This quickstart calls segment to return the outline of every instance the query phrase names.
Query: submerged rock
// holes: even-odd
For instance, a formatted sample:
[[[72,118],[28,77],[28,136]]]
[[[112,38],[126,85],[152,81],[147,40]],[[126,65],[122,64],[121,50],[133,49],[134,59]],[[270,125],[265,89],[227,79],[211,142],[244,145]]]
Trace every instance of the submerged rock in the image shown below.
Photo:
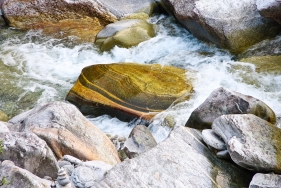
[[[263,102],[253,97],[229,90],[225,88],[221,87],[213,91],[207,99],[197,108],[193,111],[187,122],[185,126],[194,128],[199,129],[207,129],[211,128],[211,125],[214,120],[220,116],[226,114],[253,114],[273,124],[277,123],[276,122],[276,117],[274,111],[268,106]]]
[[[59,159],[65,154],[69,154],[67,149],[73,149],[70,154],[75,154],[84,159],[92,160],[92,156],[110,164],[116,164],[120,162],[117,151],[114,146],[106,135],[86,118],[79,111],[74,105],[64,102],[60,102],[52,102],[45,104],[39,105],[33,109],[24,113],[14,117],[9,122],[13,124],[10,128],[10,130],[19,131],[33,132],[38,135],[46,141]],[[87,148],[86,151],[81,150]],[[46,131],[44,135],[44,130]]]
[[[174,129],[168,138],[150,150],[135,158],[123,162],[110,169],[101,181],[95,183],[92,187],[98,188],[96,187],[104,188],[117,186],[126,188],[133,187],[179,187],[183,188],[190,187],[229,187],[233,188],[242,187],[248,187],[252,177],[251,173],[223,160],[219,159],[212,153],[208,149],[201,141],[201,136],[199,132],[193,129],[180,126]]]
[[[250,46],[269,37],[273,37],[280,32],[280,26],[275,22],[273,20],[262,17],[259,13],[256,6],[256,0],[241,0],[239,1],[233,0],[163,0],[161,2],[165,5],[166,9],[170,11],[182,25],[196,37],[202,40],[213,43],[223,48],[227,48],[232,52],[237,54],[240,53]]]
[[[32,133],[14,132],[0,132],[0,138],[3,142],[3,146],[2,152],[0,155],[0,161],[6,160],[10,160],[14,162],[18,166],[25,169],[38,176],[42,178],[45,176],[49,176],[55,179],[56,177],[56,172],[58,171],[59,167],[56,159],[49,147],[47,146],[46,142],[42,140]]]
[[[132,19],[126,19],[128,20],[123,20],[108,25],[98,33],[95,43],[99,45],[101,51],[109,51],[115,46],[123,47],[128,48],[135,46],[142,42],[146,41],[155,36],[156,32],[156,25],[150,24],[145,21],[146,20]]]
[[[149,150],[157,145],[157,143],[147,127],[143,125],[138,125],[134,127],[124,145],[124,151],[128,157],[129,159],[139,156],[140,154]]]
[[[258,117],[251,114],[233,114],[229,115],[225,115],[221,116],[214,121],[212,125],[213,131],[222,138],[227,145],[228,150],[232,160],[241,167],[258,172],[271,172],[280,173],[281,171],[281,129]]]
[[[77,106],[83,114],[88,114],[99,115],[108,114],[114,117],[120,118],[122,120],[128,121],[138,117],[149,120],[157,113],[167,109],[176,99],[190,94],[192,90],[191,78],[187,79],[186,70],[181,69],[169,66],[162,66],[157,64],[149,65],[144,65],[133,63],[117,63],[115,64],[100,64],[87,67],[83,69],[76,83],[67,95],[66,99]]]
[[[256,174],[255,174],[249,186],[249,188],[280,188],[281,182],[281,175],[275,174],[264,174],[258,173]]]
[[[265,17],[268,18],[272,19],[276,21],[280,24],[281,24],[281,2],[278,0],[257,0],[256,4],[257,6],[257,8],[260,14]]]
[[[15,164],[11,161],[6,160],[1,163],[0,170],[1,188],[44,188],[51,187],[52,182],[48,180],[39,178],[30,172],[24,169],[18,167],[14,165]]]
[[[124,0],[120,1],[106,0],[101,1],[95,0],[82,0],[84,1],[62,0],[55,1],[39,0],[26,1],[24,0],[10,0],[4,2],[2,8],[4,16],[7,20],[9,25],[16,28],[25,29],[43,29],[43,33],[52,34],[57,37],[58,36],[63,37],[72,35],[77,36],[83,40],[81,41],[93,42],[97,33],[105,26],[108,24],[116,21],[127,15],[138,12],[144,12],[150,15],[152,14],[157,6],[153,0],[143,0],[139,1],[135,0]]]

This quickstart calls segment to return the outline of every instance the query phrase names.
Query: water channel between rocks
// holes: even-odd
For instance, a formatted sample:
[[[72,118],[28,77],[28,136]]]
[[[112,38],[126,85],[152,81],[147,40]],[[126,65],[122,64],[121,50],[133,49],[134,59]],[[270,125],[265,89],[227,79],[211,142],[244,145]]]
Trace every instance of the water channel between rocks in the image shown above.
[[[171,17],[159,16],[151,17],[150,22],[155,23],[159,26],[159,31],[156,37],[144,42],[133,48],[127,49],[116,47],[109,52],[100,53],[97,48],[92,44],[84,44],[76,45],[72,38],[62,39],[55,39],[41,35],[40,32],[32,32],[24,33],[10,28],[0,29],[0,110],[3,110],[10,118],[37,105],[35,104],[57,100],[64,100],[66,95],[75,82],[81,71],[84,67],[95,64],[105,64],[117,62],[136,62],[142,64],[152,64],[157,63],[163,65],[170,65],[186,69],[195,71],[194,78],[194,93],[189,101],[186,101],[173,106],[164,112],[156,116],[150,127],[157,141],[161,141],[168,135],[169,131],[159,125],[166,116],[171,117],[175,119],[176,126],[184,125],[193,110],[201,104],[209,95],[213,90],[221,86],[225,87],[238,92],[255,97],[263,101],[271,107],[275,112],[279,119],[281,116],[281,76],[264,73],[257,73],[253,65],[246,63],[236,62],[232,60],[232,55],[228,52],[202,42],[196,39],[184,29],[177,25]],[[91,121],[106,133],[122,136],[127,136],[137,122],[122,122],[117,119],[105,115],[98,117],[88,117]]]

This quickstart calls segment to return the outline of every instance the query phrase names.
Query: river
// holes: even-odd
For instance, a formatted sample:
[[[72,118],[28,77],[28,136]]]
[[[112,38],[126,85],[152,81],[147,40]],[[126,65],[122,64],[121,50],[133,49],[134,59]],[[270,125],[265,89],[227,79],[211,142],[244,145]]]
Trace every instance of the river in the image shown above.
[[[194,78],[194,93],[190,100],[172,106],[164,112],[157,115],[150,126],[151,129],[158,142],[166,138],[169,132],[167,128],[159,126],[166,116],[172,117],[175,121],[176,126],[180,126],[184,125],[193,110],[201,104],[209,95],[215,89],[222,86],[235,91],[258,98],[270,106],[275,112],[279,119],[281,116],[281,76],[256,72],[255,67],[251,64],[243,62],[237,62],[233,60],[233,56],[227,51],[205,43],[198,40],[177,24],[173,18],[162,15],[151,17],[149,21],[158,25],[159,29],[157,36],[132,48],[128,49],[116,47],[109,52],[100,53],[97,47],[93,44],[75,44],[72,37],[61,39],[56,39],[43,35],[38,31],[22,32],[12,28],[0,29],[0,109],[4,111],[10,117],[32,108],[37,104],[57,100],[64,100],[66,95],[75,82],[83,67],[95,64],[105,64],[117,62],[136,62],[142,64],[150,64],[157,63],[163,65],[170,65],[186,69],[195,71]],[[122,122],[115,118],[105,115],[98,117],[88,117],[91,121],[106,133],[122,136],[127,136],[136,122]]]

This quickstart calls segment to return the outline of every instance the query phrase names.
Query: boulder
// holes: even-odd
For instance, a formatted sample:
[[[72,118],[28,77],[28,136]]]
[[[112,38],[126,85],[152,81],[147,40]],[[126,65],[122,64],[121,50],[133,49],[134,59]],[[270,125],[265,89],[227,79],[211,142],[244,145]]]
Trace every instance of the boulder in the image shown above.
[[[281,2],[278,0],[257,0],[256,4],[257,6],[257,8],[260,14],[265,17],[268,18],[272,19],[276,21],[280,24],[281,24]]]
[[[14,165],[15,164],[11,161],[6,160],[1,163],[0,171],[1,187],[2,188],[18,188],[22,187],[35,188],[44,188],[51,187],[52,181],[46,180],[47,179],[42,179],[36,176],[30,172],[26,170]]]
[[[263,102],[253,97],[249,96],[220,87],[212,92],[208,98],[197,108],[193,111],[188,120],[185,126],[194,128],[199,129],[210,129],[213,121],[220,116],[226,114],[253,114],[273,124],[277,123],[276,122],[276,117],[274,111],[268,106]]]
[[[139,156],[140,154],[149,150],[157,145],[157,143],[147,127],[143,125],[136,125],[132,130],[129,136],[124,145],[124,151],[128,157],[129,159]]]
[[[212,129],[206,129],[202,131],[202,137],[205,143],[209,146],[210,146],[215,149],[221,151],[221,150],[225,150],[226,149],[226,145],[223,140],[220,139],[218,135],[216,135]]]
[[[152,0],[143,0],[139,1],[135,0],[124,0],[120,1],[106,0],[101,1],[95,0],[84,0],[78,1],[60,0],[56,1],[38,0],[27,1],[23,0],[10,0],[4,2],[2,6],[3,14],[10,26],[26,30],[33,29],[43,29],[43,33],[54,35],[56,37],[63,37],[72,35],[77,36],[84,42],[94,42],[96,34],[105,26],[110,23],[114,22],[129,14],[140,12],[143,12],[151,15],[157,7],[155,2]]]
[[[169,66],[164,66],[157,64],[145,65],[134,63],[116,63],[114,64],[99,64],[90,66],[83,69],[77,81],[68,94],[66,100],[76,105],[83,114],[92,114],[96,116],[107,114],[125,121],[129,121],[140,117],[149,121],[157,113],[167,109],[176,99],[190,94],[192,90],[192,86],[191,84],[192,78],[187,78],[189,72],[185,70]]]
[[[184,27],[196,37],[202,40],[210,42],[222,48],[225,48],[236,54],[240,53],[250,46],[267,38],[273,37],[280,32],[280,27],[277,23],[270,19],[262,17],[259,13],[256,6],[256,0],[242,0],[238,2],[235,0],[162,0],[162,2],[166,8],[167,11],[168,9]]]
[[[249,188],[279,188],[281,184],[281,175],[275,174],[266,174],[259,173],[255,174],[251,182],[250,183]]]
[[[101,51],[109,51],[115,46],[123,47],[128,48],[135,46],[142,42],[146,41],[155,36],[156,32],[156,25],[150,24],[144,20],[136,19],[125,19],[127,20],[122,20],[108,25],[99,32],[96,38],[96,42],[95,43],[99,45]]]
[[[17,116],[8,121],[14,125],[9,127],[10,130],[18,131],[33,132],[37,134],[47,142],[59,159],[62,155],[69,154],[69,149],[73,149],[70,154],[77,155],[84,159],[92,160],[91,154],[93,154],[94,158],[113,165],[119,163],[120,161],[118,154],[114,146],[106,135],[99,129],[91,123],[88,119],[84,117],[74,105],[64,102],[57,101],[39,105],[33,109]],[[71,144],[77,144],[76,146]]]
[[[223,115],[213,121],[212,127],[213,131],[222,138],[227,145],[228,150],[232,160],[240,166],[253,171],[260,172],[270,172],[281,173],[281,140],[279,139],[281,136],[281,129],[258,117],[254,115],[250,114],[231,114],[229,115]]]
[[[56,173],[59,168],[57,161],[55,157],[50,149],[47,145],[45,141],[42,140],[32,133],[18,132],[0,132],[0,140],[2,140],[3,147],[2,152],[0,156],[0,161],[6,160],[10,160],[14,162],[18,166],[25,169],[38,176],[42,178],[45,176],[49,176],[55,179],[56,177]]]
[[[252,177],[252,174],[245,170],[223,160],[218,159],[214,154],[210,152],[206,146],[202,142],[201,133],[193,129],[180,126],[175,128],[167,139],[148,151],[137,157],[123,162],[115,166],[107,172],[104,178],[99,182],[97,182],[91,187],[96,188],[119,187],[127,188],[132,187],[176,187],[180,188],[193,187],[248,187]]]

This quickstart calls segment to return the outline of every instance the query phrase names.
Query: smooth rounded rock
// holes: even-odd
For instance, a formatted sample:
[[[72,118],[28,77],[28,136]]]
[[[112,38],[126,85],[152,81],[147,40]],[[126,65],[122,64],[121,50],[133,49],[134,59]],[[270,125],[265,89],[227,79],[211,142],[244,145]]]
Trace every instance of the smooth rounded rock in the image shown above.
[[[215,132],[211,129],[206,129],[202,131],[202,137],[204,141],[207,145],[212,147],[213,148],[219,150],[224,150],[226,149],[226,145],[222,139],[221,140],[217,134],[215,134]]]
[[[57,182],[62,186],[66,186],[66,185],[71,183],[70,179],[67,173],[64,168],[60,168],[62,169],[59,169],[58,173]]]
[[[116,63],[114,64],[100,64],[87,67],[83,69],[76,83],[67,95],[66,99],[77,106],[83,114],[88,114],[99,115],[108,114],[119,118],[122,120],[128,121],[140,117],[144,119],[149,120],[157,113],[167,109],[174,101],[182,96],[191,94],[192,86],[191,84],[192,78],[187,78],[188,72],[185,70],[174,67],[155,64],[151,65],[144,65],[133,63]]]

